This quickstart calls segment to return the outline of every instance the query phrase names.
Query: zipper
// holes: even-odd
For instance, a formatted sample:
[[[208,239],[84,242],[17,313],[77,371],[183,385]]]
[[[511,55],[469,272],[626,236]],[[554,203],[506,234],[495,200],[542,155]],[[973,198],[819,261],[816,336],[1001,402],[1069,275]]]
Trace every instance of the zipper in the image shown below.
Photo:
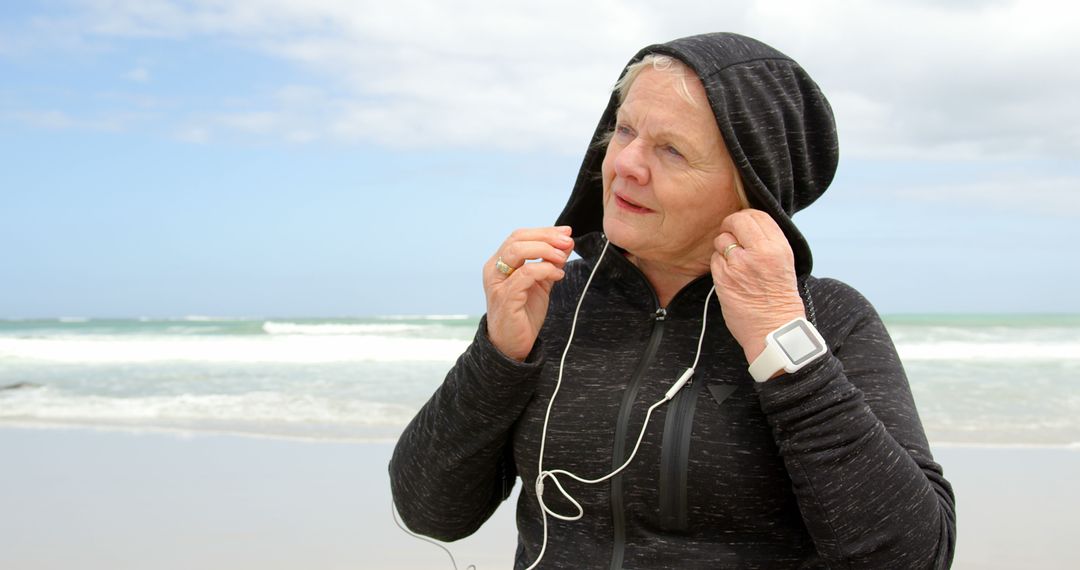
[[[638,275],[651,295],[655,309],[653,316],[653,327],[647,347],[633,374],[622,401],[617,419],[612,457],[612,469],[616,469],[625,462],[627,430],[631,410],[644,377],[644,372],[652,361],[662,339],[667,317],[667,308],[661,307],[655,291],[642,271],[620,254],[616,259],[622,260],[630,269]],[[626,518],[622,481],[623,473],[611,478],[610,493],[613,527],[613,545],[610,570],[621,570],[625,558]],[[670,301],[672,305],[700,281],[707,279],[705,275],[684,286]],[[685,387],[681,392],[687,391]]]
[[[687,476],[690,442],[694,414],[701,389],[704,383],[698,383],[691,389],[689,382],[672,401],[666,417],[661,448],[659,487],[660,509],[660,524],[662,528],[675,531],[685,531],[688,527],[687,487]]]
[[[612,469],[618,468],[625,460],[629,417],[639,389],[644,379],[644,373],[655,356],[663,335],[667,313],[666,308],[660,307],[653,313],[653,327],[648,344],[625,392],[617,420],[612,458]],[[625,553],[626,516],[623,495],[623,473],[611,478],[610,492],[613,521],[613,549],[611,559],[611,570],[621,570]]]

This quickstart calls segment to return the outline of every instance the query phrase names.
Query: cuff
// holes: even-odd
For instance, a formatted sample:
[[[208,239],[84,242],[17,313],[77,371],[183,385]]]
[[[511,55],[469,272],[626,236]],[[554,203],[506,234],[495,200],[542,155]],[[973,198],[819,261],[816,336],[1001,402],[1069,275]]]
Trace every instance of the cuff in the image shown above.
[[[854,389],[844,376],[841,362],[833,354],[829,353],[793,373],[788,373],[754,385],[760,399],[762,411],[767,415],[778,413],[797,408],[831,394],[838,399],[843,399],[849,391]]]
[[[544,363],[542,341],[538,338],[531,351],[524,361],[520,362],[504,354],[492,343],[488,334],[486,313],[481,319],[473,343],[469,348],[468,352],[473,360],[487,372],[486,376],[510,379],[519,378],[524,379],[533,376],[542,369]]]

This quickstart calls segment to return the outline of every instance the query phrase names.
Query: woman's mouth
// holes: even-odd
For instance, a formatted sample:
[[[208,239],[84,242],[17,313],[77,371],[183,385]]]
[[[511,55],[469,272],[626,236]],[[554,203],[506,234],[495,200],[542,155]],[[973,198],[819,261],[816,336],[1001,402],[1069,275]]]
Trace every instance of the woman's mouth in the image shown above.
[[[617,193],[613,193],[614,198],[616,203],[620,208],[630,212],[643,214],[652,212],[652,210],[625,198]]]

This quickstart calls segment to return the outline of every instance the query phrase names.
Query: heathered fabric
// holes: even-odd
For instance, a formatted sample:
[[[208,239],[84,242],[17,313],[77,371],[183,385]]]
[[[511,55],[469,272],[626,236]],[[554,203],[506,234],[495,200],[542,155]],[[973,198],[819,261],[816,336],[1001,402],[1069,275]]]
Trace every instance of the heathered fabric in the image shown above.
[[[568,470],[588,479],[603,476],[625,461],[642,426],[645,412],[693,361],[704,303],[708,302],[708,327],[695,379],[652,415],[637,457],[623,474],[591,487],[563,477],[562,484],[585,508],[583,519],[569,522],[548,517],[550,540],[540,568],[904,568],[947,568],[956,542],[952,489],[930,454],[901,363],[878,315],[862,296],[841,282],[809,276],[809,249],[788,216],[823,192],[835,166],[835,137],[813,143],[812,120],[785,120],[788,158],[742,153],[760,187],[751,192],[751,201],[781,221],[801,264],[799,290],[831,352],[803,369],[760,384],[750,379],[742,349],[726,329],[708,274],[684,287],[657,319],[657,298],[643,274],[614,247],[608,251],[585,298],[549,428],[544,468]],[[483,319],[474,340],[400,438],[390,465],[393,496],[404,521],[413,530],[445,541],[473,533],[508,495],[517,477],[524,482],[517,510],[519,541],[515,568],[524,568],[537,558],[543,536],[534,486],[544,412],[552,394],[573,311],[604,242],[598,231],[582,232],[577,225],[598,229],[602,212],[590,186],[600,166],[591,150],[563,219],[575,219],[576,250],[583,258],[568,264],[566,277],[553,288],[550,308],[538,342],[524,364],[504,357],[489,341]],[[714,76],[738,66],[743,70],[706,90],[721,125],[737,110],[762,105],[717,100],[717,90],[753,92],[743,81],[762,84],[805,75],[788,59],[760,58],[763,44],[738,36],[714,33],[645,49],[677,51],[689,61],[684,45],[700,52],[718,49]],[[776,132],[776,121],[791,109],[743,117],[758,128],[738,134],[743,149],[768,144],[753,132]],[[806,77],[788,85],[814,114],[816,88]],[[558,512],[571,515],[575,509],[549,484],[544,500]],[[765,189],[778,207],[768,210]],[[703,74],[704,59],[694,66]]]
[[[725,144],[743,181],[751,206],[769,212],[784,231],[794,251],[797,271],[800,275],[810,274],[813,258],[807,242],[789,217],[814,202],[826,189],[833,179],[839,156],[836,130],[830,105],[816,84],[796,62],[768,45],[738,34],[715,33],[688,37],[644,48],[629,61],[630,65],[653,53],[676,57],[695,71],[701,80]],[[583,161],[575,187],[563,212],[556,223],[573,227],[574,237],[602,230],[602,186],[599,174],[606,147],[597,143],[613,130],[618,106],[618,94],[613,92]]]

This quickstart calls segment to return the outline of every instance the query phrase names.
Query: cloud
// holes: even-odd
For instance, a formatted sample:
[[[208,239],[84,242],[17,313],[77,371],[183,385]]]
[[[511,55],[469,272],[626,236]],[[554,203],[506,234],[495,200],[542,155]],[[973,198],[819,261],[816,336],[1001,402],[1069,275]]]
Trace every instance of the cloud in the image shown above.
[[[211,130],[206,127],[198,125],[190,125],[179,128],[175,131],[174,135],[177,140],[194,144],[204,144],[210,142],[212,138]]]
[[[307,99],[272,96],[251,113],[267,113],[256,129],[251,117],[217,120],[217,128],[299,140],[332,139],[413,148],[457,146],[555,150],[578,154],[592,130],[620,68],[640,46],[692,33],[722,29],[740,31],[767,41],[799,60],[826,90],[836,110],[844,156],[871,158],[991,159],[1041,156],[1080,157],[1080,111],[1071,94],[1080,90],[1080,75],[1071,61],[1080,53],[1080,36],[1070,30],[1080,7],[1050,0],[970,0],[962,2],[825,0],[813,2],[759,0],[755,2],[681,1],[665,3],[556,0],[542,5],[490,2],[307,0],[83,0],[74,19],[50,24],[53,29],[78,30],[79,44],[123,39],[166,38],[183,41],[219,39],[316,74],[328,85]]]
[[[46,129],[55,130],[72,128],[77,122],[65,112],[57,110],[42,110],[40,111],[22,111],[5,114],[7,119],[17,121],[30,126]]]
[[[1033,172],[998,174],[993,177],[949,183],[933,183],[902,187],[893,191],[897,195],[929,203],[967,204],[973,207],[987,207],[1008,213],[1027,212],[1055,218],[1080,218],[1080,210],[1077,195],[1080,191],[1080,176],[1068,175],[1039,174],[1033,168]]]
[[[50,130],[83,130],[105,132],[120,132],[129,130],[133,124],[145,120],[146,115],[142,113],[120,112],[99,113],[89,117],[76,117],[62,110],[54,109],[35,110],[31,109],[5,112],[0,114],[0,121],[8,121],[22,124],[35,128]]]
[[[218,118],[218,122],[227,127],[246,132],[259,135],[271,132],[277,127],[280,121],[278,116],[271,112],[244,112],[222,115]]]
[[[150,71],[144,67],[137,67],[130,70],[125,74],[125,78],[135,82],[142,83],[148,82],[150,79]]]
[[[809,69],[833,100],[846,153],[853,156],[945,159],[1020,156],[1080,156],[1080,109],[1071,102],[1071,94],[1080,88],[1080,76],[1072,62],[1080,52],[1080,37],[1070,31],[1080,14],[1075,4],[1046,0],[941,3],[896,1],[848,2],[833,0],[813,3],[759,2],[749,24],[756,30],[785,38],[783,44]]]

